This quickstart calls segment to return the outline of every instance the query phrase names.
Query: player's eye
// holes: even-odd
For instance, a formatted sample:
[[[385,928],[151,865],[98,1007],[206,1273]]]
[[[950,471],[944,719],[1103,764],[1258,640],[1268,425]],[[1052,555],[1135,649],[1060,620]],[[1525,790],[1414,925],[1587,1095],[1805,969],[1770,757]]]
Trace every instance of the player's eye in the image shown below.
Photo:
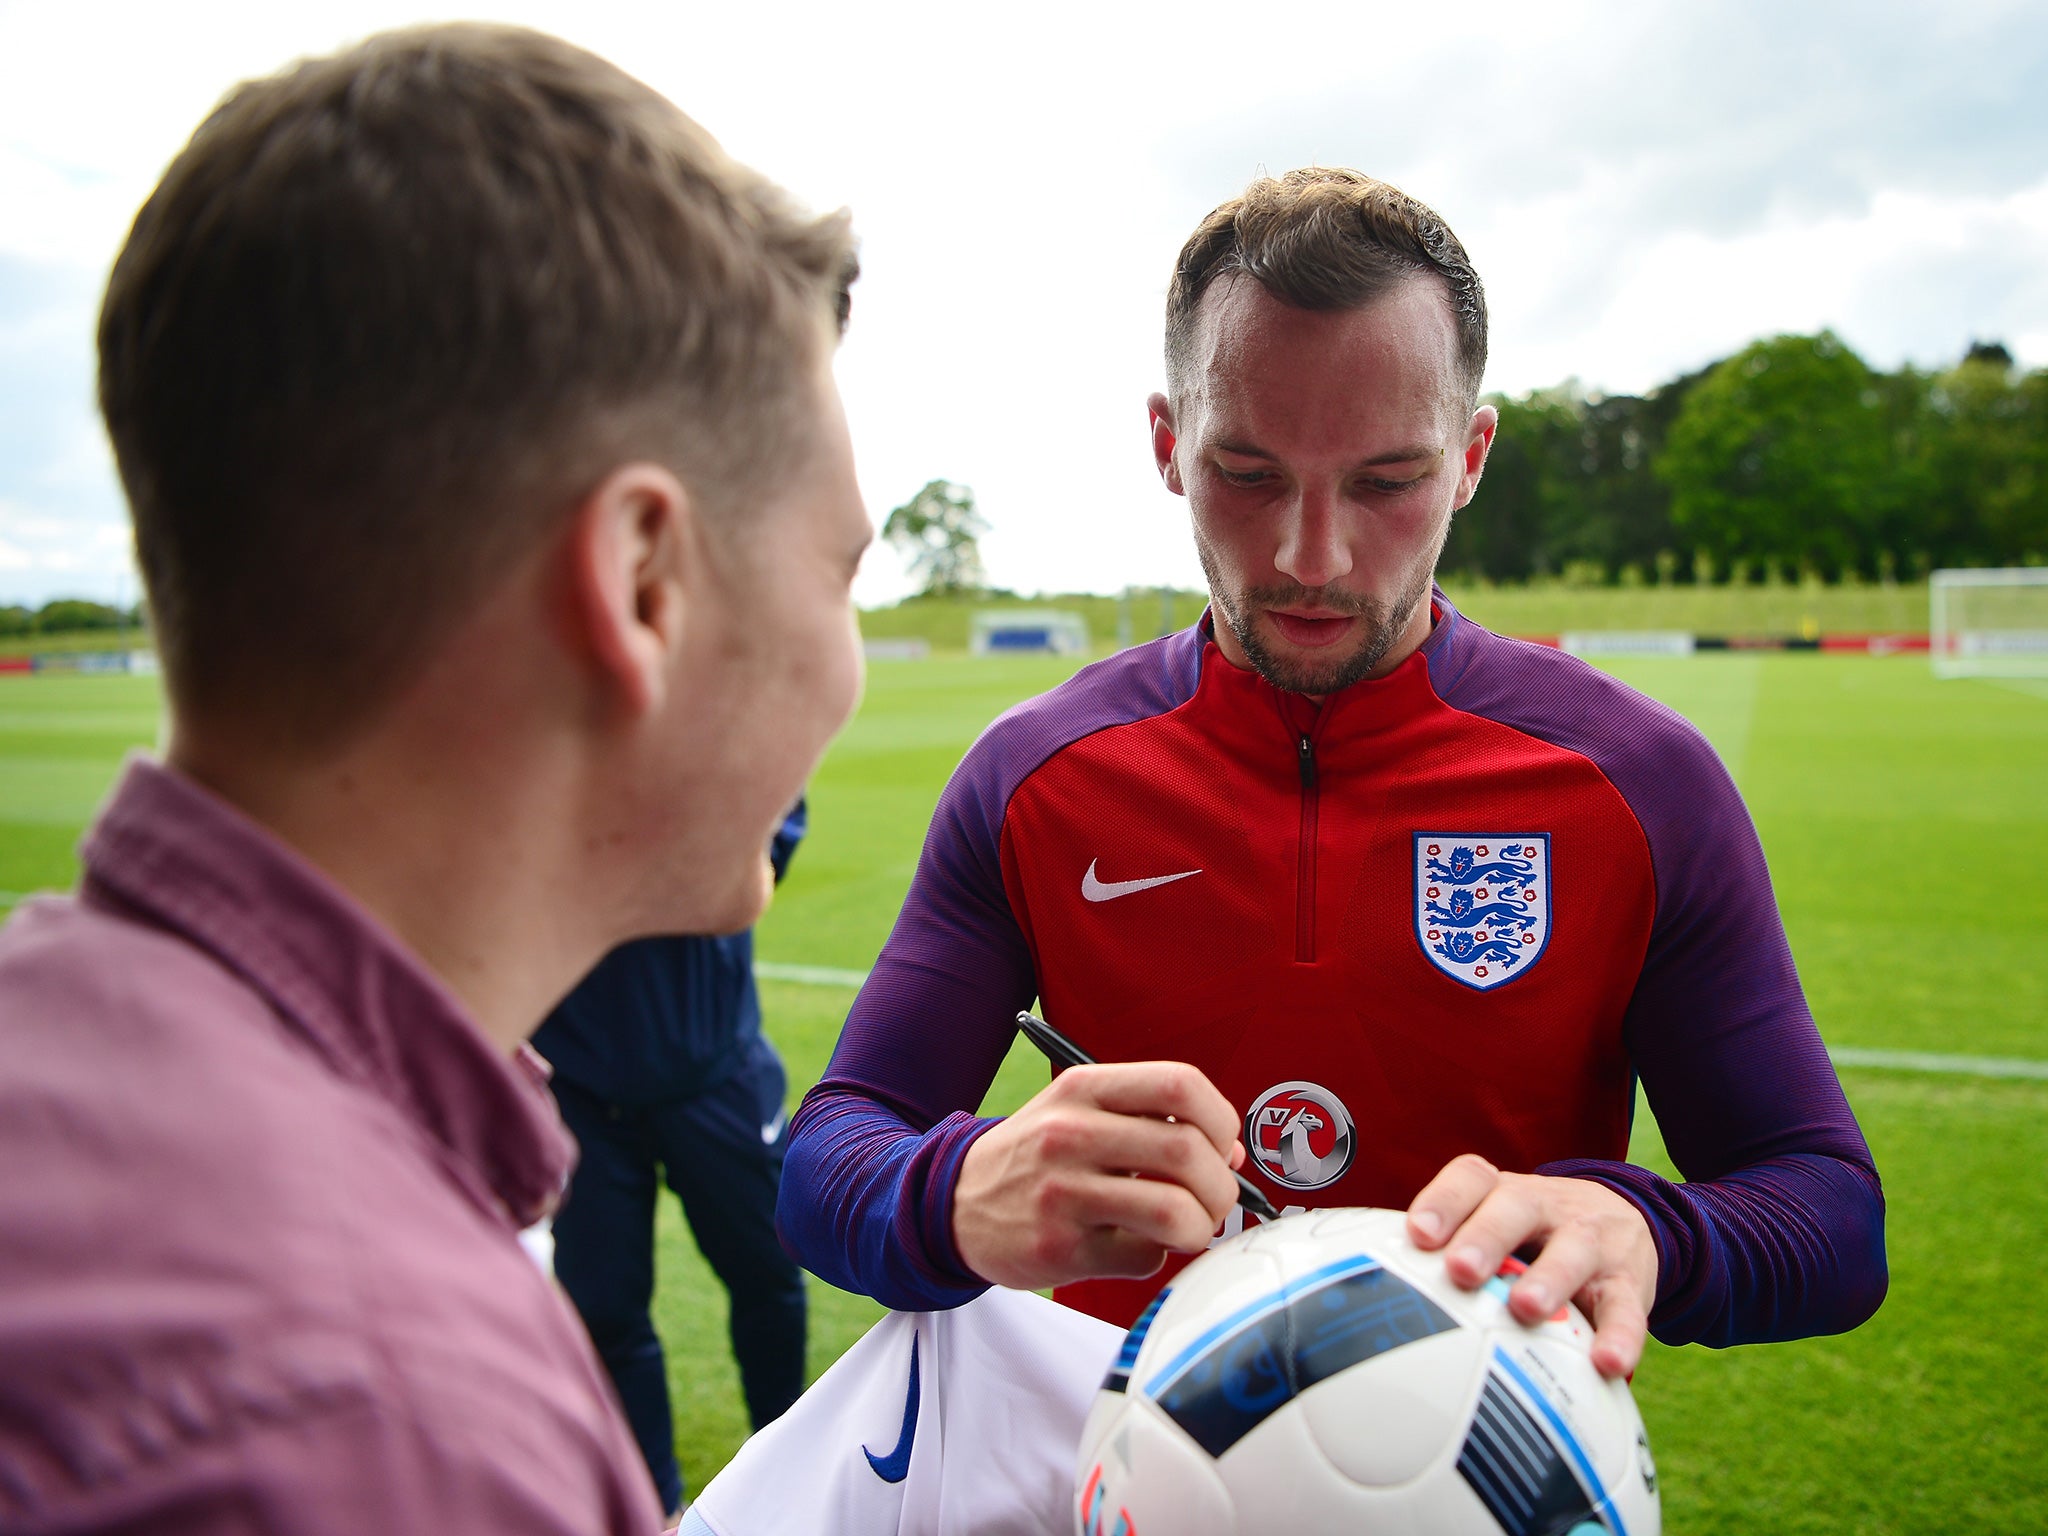
[[[1218,463],[1214,466],[1218,476],[1230,485],[1248,487],[1269,483],[1274,473],[1269,469],[1259,467],[1238,469]]]

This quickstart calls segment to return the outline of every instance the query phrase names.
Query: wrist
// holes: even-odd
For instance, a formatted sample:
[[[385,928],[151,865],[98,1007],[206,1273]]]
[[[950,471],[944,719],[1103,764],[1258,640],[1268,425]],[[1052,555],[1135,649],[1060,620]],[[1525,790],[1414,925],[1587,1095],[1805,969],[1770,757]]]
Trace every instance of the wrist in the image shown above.
[[[1572,1159],[1540,1166],[1536,1171],[1545,1176],[1575,1179],[1602,1188],[1625,1204],[1647,1229],[1655,1262],[1654,1282],[1646,1302],[1653,1321],[1665,1300],[1681,1287],[1689,1265],[1690,1247],[1681,1228],[1672,1220],[1670,1182],[1647,1168],[1617,1160]]]
[[[933,1129],[932,1135],[946,1137],[946,1144],[938,1149],[932,1161],[920,1203],[918,1223],[927,1259],[940,1276],[953,1284],[986,1286],[991,1283],[968,1259],[959,1238],[960,1187],[963,1169],[982,1136],[1002,1122],[1002,1117],[976,1117],[957,1111]]]

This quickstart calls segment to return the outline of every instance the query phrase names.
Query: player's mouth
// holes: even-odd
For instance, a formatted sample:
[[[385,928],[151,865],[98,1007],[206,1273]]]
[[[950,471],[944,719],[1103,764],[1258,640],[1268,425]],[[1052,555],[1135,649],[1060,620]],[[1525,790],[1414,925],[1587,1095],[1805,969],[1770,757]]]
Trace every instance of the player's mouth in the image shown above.
[[[1267,614],[1281,638],[1296,646],[1307,648],[1320,648],[1337,644],[1353,633],[1353,627],[1361,621],[1357,616],[1330,613],[1326,610],[1289,611],[1269,608]]]

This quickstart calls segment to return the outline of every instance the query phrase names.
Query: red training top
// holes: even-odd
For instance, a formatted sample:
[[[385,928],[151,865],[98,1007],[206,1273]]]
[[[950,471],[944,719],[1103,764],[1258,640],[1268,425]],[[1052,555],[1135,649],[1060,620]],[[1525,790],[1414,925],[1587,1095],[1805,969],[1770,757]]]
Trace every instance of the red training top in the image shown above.
[[[1752,822],[1714,751],[1685,720],[1568,655],[1503,639],[1463,619],[1438,592],[1431,635],[1399,668],[1313,703],[1228,662],[1202,625],[1102,662],[1002,717],[971,749],[939,802],[910,893],[825,1074],[794,1119],[778,1217],[787,1244],[825,1278],[904,1308],[954,1305],[981,1289],[953,1246],[952,1204],[961,1158],[990,1122],[973,1114],[1015,1036],[1014,1012],[1039,996],[1049,1021],[1102,1061],[1180,1059],[1200,1067],[1240,1112],[1251,1176],[1279,1206],[1403,1205],[1457,1153],[1478,1152],[1504,1168],[1599,1180],[1638,1206],[1659,1248],[1654,1330],[1668,1342],[1769,1340],[1854,1327],[1884,1295],[1883,1199],[1874,1168],[1805,1003]],[[1625,1162],[1636,1078],[1642,1081],[1683,1184]],[[1158,1277],[1067,1286],[1061,1299],[1127,1323],[1162,1283]]]

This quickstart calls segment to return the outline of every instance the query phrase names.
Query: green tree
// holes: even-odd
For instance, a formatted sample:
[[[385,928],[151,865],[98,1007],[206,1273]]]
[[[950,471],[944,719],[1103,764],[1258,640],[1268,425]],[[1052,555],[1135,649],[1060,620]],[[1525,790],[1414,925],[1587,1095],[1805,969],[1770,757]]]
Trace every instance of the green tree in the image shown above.
[[[1916,521],[1922,526],[1924,546],[1935,563],[1949,565],[2011,564],[2048,557],[2048,373],[2018,375],[2004,346],[1980,343],[1954,368],[1929,380],[1923,393],[1915,484],[1924,501]]]
[[[34,626],[40,633],[54,633],[87,630],[111,630],[133,622],[131,616],[120,609],[99,603],[77,599],[56,599],[45,604],[38,612]]]
[[[1701,375],[1677,379],[1644,396],[1588,397],[1574,381],[1519,398],[1490,397],[1501,418],[1484,477],[1473,503],[1454,521],[1443,559],[1443,568],[1505,581],[1598,567],[1601,578],[1611,580],[1625,568],[1671,571],[1680,567],[1670,521],[1670,490],[1651,469],[1687,391]]]
[[[1442,569],[1497,580],[1521,580],[1555,571],[1569,555],[1557,550],[1556,528],[1569,512],[1572,464],[1581,427],[1584,399],[1574,383],[1531,393],[1519,400],[1501,396],[1490,397],[1501,418],[1475,500],[1454,517],[1440,564]]]
[[[1687,394],[1703,373],[1678,377],[1643,396],[1615,395],[1588,402],[1580,436],[1578,468],[1585,479],[1582,491],[1572,499],[1579,514],[1563,532],[1574,558],[1596,561],[1611,578],[1630,565],[1642,572],[1679,568],[1669,487],[1653,470]]]
[[[1784,335],[1755,343],[1718,365],[1685,396],[1654,468],[1670,489],[1674,533],[1725,571],[1735,560],[1763,561],[1782,569],[1812,569],[1829,578],[1854,569],[1870,572],[1899,505],[1898,453],[1884,381],[1830,331],[1813,336]]]
[[[882,528],[882,538],[905,555],[913,575],[922,581],[921,592],[926,595],[949,594],[979,590],[986,584],[977,540],[989,527],[976,510],[973,493],[968,487],[936,479],[926,484],[911,500],[891,511]]]

